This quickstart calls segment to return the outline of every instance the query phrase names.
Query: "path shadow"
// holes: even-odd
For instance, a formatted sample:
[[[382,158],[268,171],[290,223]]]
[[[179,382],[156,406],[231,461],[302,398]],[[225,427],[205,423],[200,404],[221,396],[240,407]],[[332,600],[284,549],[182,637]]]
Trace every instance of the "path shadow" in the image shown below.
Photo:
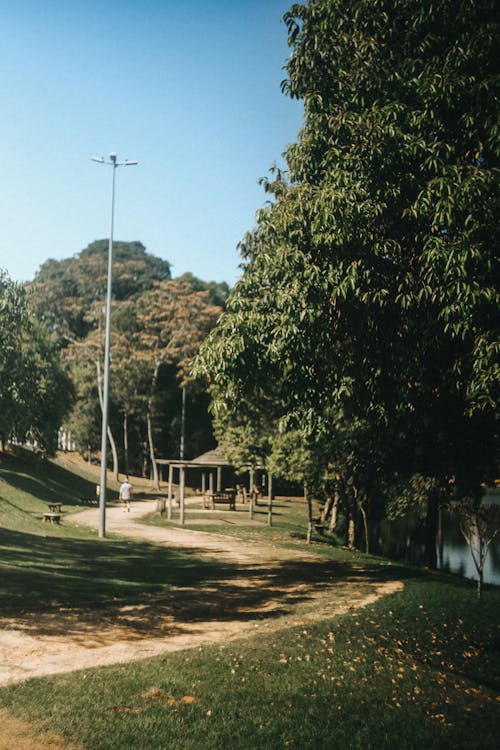
[[[313,609],[318,594],[324,593],[345,605],[352,597],[372,593],[375,585],[401,578],[402,571],[378,567],[365,567],[329,561],[296,560],[267,563],[237,564],[216,560],[217,552],[213,552],[213,559],[199,559],[196,549],[179,551],[166,547],[143,542],[99,541],[36,537],[32,535],[0,530],[0,560],[9,560],[9,566],[0,579],[0,605],[9,603],[8,609],[2,608],[4,624],[13,618],[17,627],[33,635],[53,635],[80,640],[88,633],[98,631],[105,637],[106,628],[123,628],[126,638],[162,637],[196,632],[196,623],[271,620],[294,613],[298,607]]]

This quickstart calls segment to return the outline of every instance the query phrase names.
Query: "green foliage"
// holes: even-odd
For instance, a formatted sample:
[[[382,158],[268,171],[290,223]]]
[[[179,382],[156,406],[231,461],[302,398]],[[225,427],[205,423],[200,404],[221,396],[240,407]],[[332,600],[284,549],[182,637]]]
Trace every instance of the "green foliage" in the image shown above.
[[[97,240],[75,256],[58,261],[51,259],[43,263],[29,287],[31,292],[30,303],[38,319],[63,339],[67,336],[81,340],[94,326],[95,307],[100,305],[106,296],[107,278],[108,240]],[[113,265],[112,288],[113,298],[119,301],[131,298],[149,288],[155,282],[170,278],[170,267],[169,263],[147,252],[140,242],[126,242],[114,241],[113,246]]]
[[[25,289],[21,285],[13,283],[4,273],[0,271],[0,312],[1,316],[0,337],[0,433],[3,439],[10,437],[20,440],[29,439],[38,443],[42,449],[50,452],[54,450],[57,430],[69,409],[72,395],[69,381],[59,362],[58,350],[46,331],[30,314],[27,304]]]
[[[498,21],[492,0],[453,2],[442,0],[426,8],[418,1],[321,0],[293,5],[285,17],[292,51],[283,88],[289,95],[305,100],[305,121],[298,140],[286,152],[288,173],[277,170],[264,185],[272,200],[259,214],[256,227],[243,241],[244,273],[229,297],[226,312],[204,346],[196,371],[210,379],[216,416],[228,425],[237,424],[243,411],[257,424],[259,410],[272,414],[276,425],[296,430],[298,444],[321,453],[325,465],[339,465],[358,487],[370,489],[383,478],[403,480],[419,474],[444,487],[453,480],[460,495],[492,479],[498,467],[495,449],[498,420],[498,279],[499,147],[497,54]]]

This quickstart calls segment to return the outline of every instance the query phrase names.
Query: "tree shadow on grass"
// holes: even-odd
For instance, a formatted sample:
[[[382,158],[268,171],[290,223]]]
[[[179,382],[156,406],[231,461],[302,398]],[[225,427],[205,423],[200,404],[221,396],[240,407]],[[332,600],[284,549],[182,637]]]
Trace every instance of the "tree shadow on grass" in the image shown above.
[[[273,563],[236,564],[217,560],[217,550],[212,560],[199,559],[196,549],[179,552],[159,545],[132,542],[43,538],[32,535],[0,530],[0,559],[5,561],[0,579],[0,601],[4,623],[23,629],[31,635],[61,635],[79,640],[89,633],[99,632],[105,640],[106,629],[121,628],[125,639],[162,637],[195,633],[202,623],[242,622],[270,620],[315,609],[318,595],[328,607],[345,607],[372,592],[376,586],[401,577],[401,571],[326,561],[297,560]]]
[[[0,604],[2,608],[41,608],[53,606],[106,606],[114,600],[136,599],[145,593],[157,592],[166,586],[195,585],[212,573],[215,564],[203,562],[193,556],[183,555],[165,547],[144,542],[85,540],[70,538],[47,537],[8,530],[0,529],[0,568],[4,568],[0,577]]]
[[[49,462],[45,462],[37,469],[34,465],[17,462],[12,469],[7,466],[0,467],[0,478],[16,489],[24,492],[40,500],[48,503],[55,502],[61,502],[66,506],[80,505],[83,499],[91,499],[96,497],[96,488],[94,483],[63,468]],[[116,498],[118,493],[109,489],[107,492],[109,497]]]

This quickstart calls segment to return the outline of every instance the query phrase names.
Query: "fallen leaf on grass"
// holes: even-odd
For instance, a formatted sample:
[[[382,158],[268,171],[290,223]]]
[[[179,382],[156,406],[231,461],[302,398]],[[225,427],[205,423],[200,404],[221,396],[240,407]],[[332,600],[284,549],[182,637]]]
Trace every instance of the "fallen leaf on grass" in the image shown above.
[[[121,713],[138,714],[142,713],[142,709],[138,707],[124,706],[113,706],[115,707],[110,707],[106,710],[109,712]]]
[[[153,700],[160,699],[165,697],[164,691],[157,687],[152,687],[141,694],[141,698],[148,700]]]

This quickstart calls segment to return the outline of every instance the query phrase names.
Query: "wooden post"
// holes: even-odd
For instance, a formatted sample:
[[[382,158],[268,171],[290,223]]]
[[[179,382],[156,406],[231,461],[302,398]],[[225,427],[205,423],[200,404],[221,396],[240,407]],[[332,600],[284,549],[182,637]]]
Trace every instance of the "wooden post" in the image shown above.
[[[205,495],[206,493],[206,474],[203,470],[202,472],[202,476],[201,489],[202,494]]]
[[[272,512],[273,514],[272,497],[272,475],[268,472],[268,525],[271,526],[273,525]]]
[[[214,491],[214,479],[213,474],[210,470],[209,475],[209,491],[212,495]]]
[[[185,481],[185,468],[183,465],[180,469],[180,481],[179,492],[180,514],[180,522],[183,526],[185,519],[185,505],[184,501]]]
[[[170,522],[172,515],[172,490],[173,472],[173,468],[172,464],[169,464],[168,488],[168,513],[167,517]]]
[[[222,467],[218,466],[220,467],[217,467],[217,492],[220,492],[222,488],[221,486],[222,482]]]

